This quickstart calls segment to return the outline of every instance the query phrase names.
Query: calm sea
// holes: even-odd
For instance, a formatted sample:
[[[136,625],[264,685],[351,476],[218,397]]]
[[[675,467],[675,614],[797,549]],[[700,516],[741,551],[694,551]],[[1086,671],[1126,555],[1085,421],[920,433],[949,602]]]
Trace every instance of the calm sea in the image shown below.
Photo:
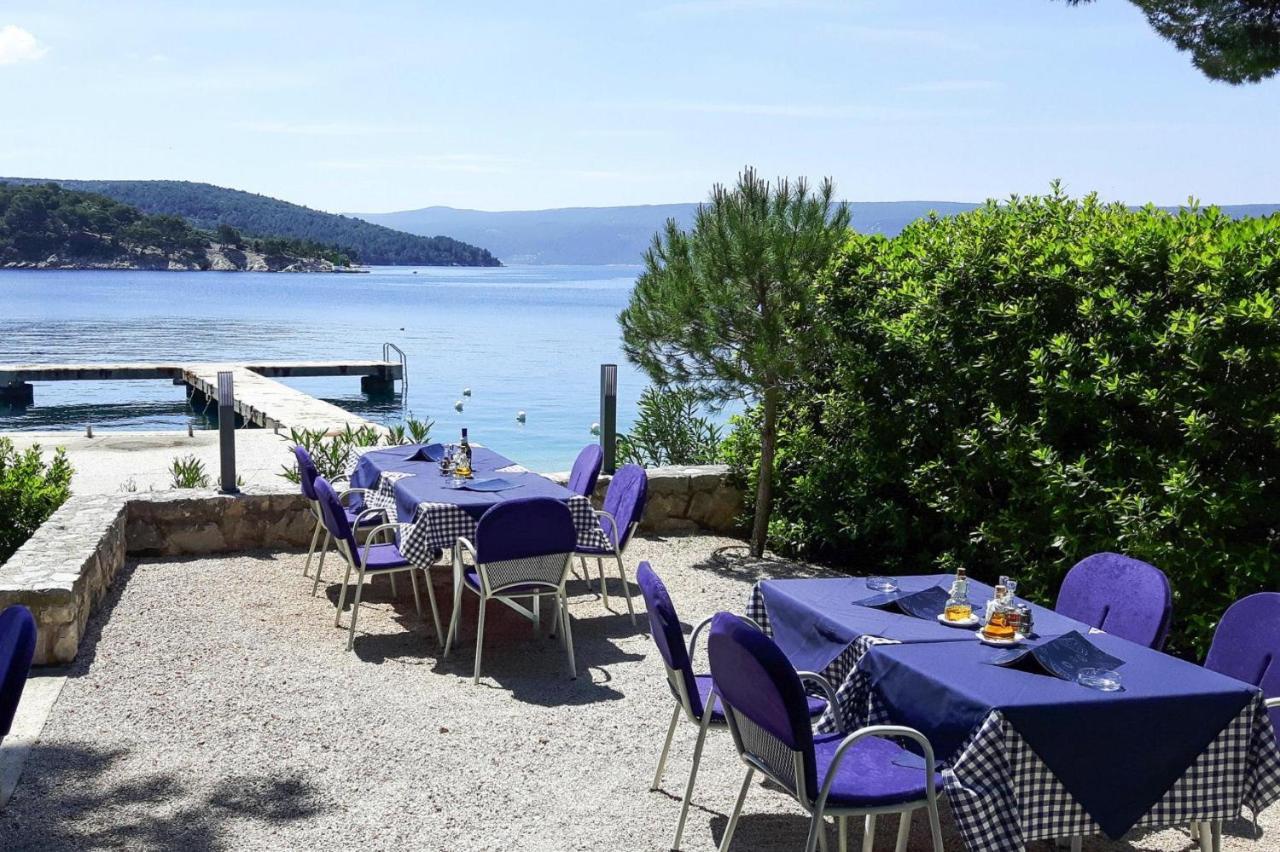
[[[408,397],[374,402],[360,392],[358,378],[285,379],[285,383],[378,422],[397,422],[405,412],[436,421],[433,437],[452,440],[465,425],[473,438],[539,470],[567,469],[599,415],[599,364],[619,363],[619,422],[624,428],[634,416],[636,398],[647,383],[622,357],[616,315],[626,304],[638,267],[520,266],[493,269],[380,267],[361,275],[98,271],[0,271],[0,362],[245,361],[380,358],[384,340],[398,344],[409,356]],[[0,408],[0,430],[68,430],[161,430],[208,426],[185,402],[185,389],[165,381],[121,382],[37,383],[34,406],[21,410]],[[519,410],[528,412],[525,424],[515,421]],[[464,412],[453,410],[461,398]]]

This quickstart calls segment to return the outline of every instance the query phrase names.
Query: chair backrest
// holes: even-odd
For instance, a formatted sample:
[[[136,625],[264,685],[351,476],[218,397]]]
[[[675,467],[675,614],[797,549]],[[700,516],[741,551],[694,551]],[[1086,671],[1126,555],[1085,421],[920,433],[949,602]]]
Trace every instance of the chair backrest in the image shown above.
[[[772,640],[753,625],[737,616],[723,612],[714,616],[708,642],[708,653],[712,677],[737,748],[744,757],[749,757],[800,798],[810,799],[818,792],[812,732],[805,690],[790,661]],[[797,778],[797,761],[801,773]]]
[[[619,550],[625,547],[632,531],[632,525],[639,523],[643,515],[647,499],[647,475],[643,467],[633,464],[627,464],[617,470],[610,482],[603,503],[604,511],[614,518],[621,527],[616,533]],[[607,527],[609,522],[607,518],[603,520]]]
[[[8,734],[30,670],[36,643],[36,623],[30,611],[23,605],[13,605],[0,612],[0,741]]]
[[[313,484],[320,507],[323,524],[336,541],[344,544],[353,560],[359,559],[359,551],[352,528],[336,492],[324,477],[317,476]]]
[[[570,510],[566,504],[549,497],[531,497],[504,501],[489,508],[478,522],[475,535],[478,567],[491,592],[513,585],[532,584],[557,587],[563,583],[569,569],[569,559],[576,545],[577,536]]]
[[[598,444],[591,444],[584,447],[577,457],[572,468],[567,485],[569,490],[581,496],[590,498],[594,493],[603,462],[603,448]]]
[[[1055,608],[1057,612],[1109,633],[1152,648],[1161,649],[1168,635],[1172,612],[1172,597],[1169,581],[1163,572],[1148,563],[1119,554],[1103,552],[1087,557],[1074,565],[1063,581]]]
[[[662,658],[667,671],[669,684],[673,693],[693,718],[700,719],[704,710],[679,620],[665,585],[647,561],[642,561],[637,568],[637,578],[646,606],[652,636]],[[684,697],[677,687],[677,681],[683,685]]]
[[[319,473],[309,452],[303,447],[299,445],[293,448],[293,452],[296,458],[300,481],[301,491],[306,498],[313,501],[317,500],[316,491],[314,485],[315,480],[319,477]]]
[[[1245,597],[1228,608],[1217,627],[1205,663],[1206,668],[1259,687],[1266,698],[1280,697],[1280,593],[1264,592]],[[1272,721],[1280,728],[1280,707],[1271,711]]]

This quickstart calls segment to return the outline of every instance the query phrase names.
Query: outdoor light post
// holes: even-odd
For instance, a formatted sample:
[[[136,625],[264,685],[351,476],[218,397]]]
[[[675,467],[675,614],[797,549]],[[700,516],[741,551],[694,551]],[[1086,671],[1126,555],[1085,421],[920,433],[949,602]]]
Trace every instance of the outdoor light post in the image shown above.
[[[235,463],[235,415],[233,407],[233,374],[229,371],[221,371],[217,373],[218,386],[217,391],[221,476],[221,492],[229,494],[238,493]]]
[[[600,418],[601,440],[603,452],[603,472],[612,475],[616,469],[616,450],[617,364],[602,364],[600,375]]]

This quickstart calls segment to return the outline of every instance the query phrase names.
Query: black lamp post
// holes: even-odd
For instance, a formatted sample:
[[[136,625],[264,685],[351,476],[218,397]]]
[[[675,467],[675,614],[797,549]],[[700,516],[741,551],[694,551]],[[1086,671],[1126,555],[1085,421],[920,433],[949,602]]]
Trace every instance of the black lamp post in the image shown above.
[[[238,494],[235,458],[235,414],[233,406],[233,374],[229,371],[220,371],[217,375],[218,386],[217,391],[221,478],[221,493]]]
[[[617,389],[617,364],[602,364],[600,375],[600,416],[601,438],[603,453],[603,472],[612,475],[616,469],[616,446],[617,436],[616,429]]]

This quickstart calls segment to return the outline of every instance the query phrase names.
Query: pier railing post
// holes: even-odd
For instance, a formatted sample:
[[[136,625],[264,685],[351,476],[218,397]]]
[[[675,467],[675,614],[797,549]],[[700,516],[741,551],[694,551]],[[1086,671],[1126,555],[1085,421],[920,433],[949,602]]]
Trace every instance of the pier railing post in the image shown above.
[[[601,440],[603,452],[603,472],[612,475],[616,469],[616,455],[617,427],[616,417],[617,399],[617,364],[602,364],[600,375],[600,414]]]
[[[221,479],[221,493],[238,494],[235,458],[235,425],[233,373],[229,371],[219,371],[217,375],[217,391]]]

